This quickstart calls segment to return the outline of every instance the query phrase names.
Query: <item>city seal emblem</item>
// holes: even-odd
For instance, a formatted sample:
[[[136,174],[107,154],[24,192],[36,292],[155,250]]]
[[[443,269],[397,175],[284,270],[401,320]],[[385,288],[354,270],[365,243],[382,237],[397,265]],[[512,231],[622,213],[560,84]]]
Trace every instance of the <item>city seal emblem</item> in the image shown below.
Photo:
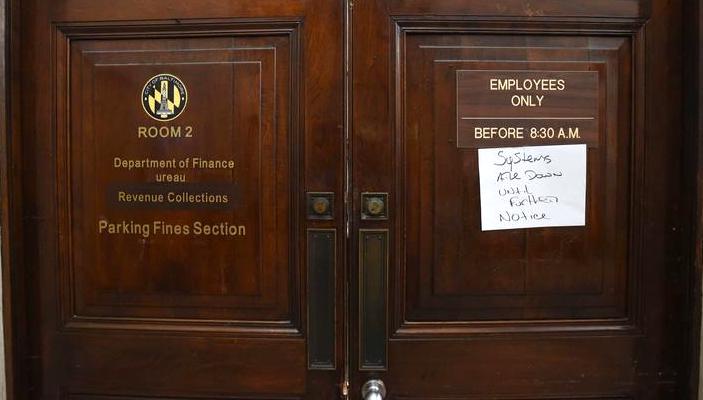
[[[149,79],[144,86],[142,93],[142,104],[145,111],[151,118],[160,121],[170,121],[175,119],[182,114],[186,107],[188,99],[188,95],[187,90],[183,82],[176,76],[169,74],[159,74]]]

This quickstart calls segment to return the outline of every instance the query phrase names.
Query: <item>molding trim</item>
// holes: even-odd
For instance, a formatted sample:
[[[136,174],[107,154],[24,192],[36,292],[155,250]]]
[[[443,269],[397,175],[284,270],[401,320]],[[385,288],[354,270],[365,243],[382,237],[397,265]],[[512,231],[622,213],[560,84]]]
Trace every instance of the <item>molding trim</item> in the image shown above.
[[[703,398],[703,391],[701,385],[701,370],[703,370],[703,358],[701,358],[701,349],[703,273],[703,110],[703,90],[700,86],[703,79],[703,33],[701,29],[703,14],[702,0],[684,1],[683,45],[684,53],[683,79],[687,83],[683,92],[684,116],[684,130],[690,133],[685,136],[686,143],[684,156],[686,164],[691,166],[690,173],[686,174],[687,189],[691,194],[689,210],[690,220],[694,221],[690,227],[684,226],[684,233],[688,238],[684,243],[684,254],[688,254],[691,265],[689,278],[692,282],[689,289],[691,315],[690,319],[689,354],[688,398],[693,400]]]
[[[12,79],[12,75],[18,73],[12,67],[13,60],[10,56],[14,38],[12,33],[16,31],[16,17],[18,13],[17,0],[0,0],[0,64],[0,234],[2,309],[2,324],[0,328],[3,339],[4,365],[0,375],[1,382],[0,395],[2,399],[12,399],[22,397],[17,389],[24,380],[19,371],[23,370],[19,363],[23,360],[21,344],[18,340],[17,328],[23,325],[15,322],[19,314],[16,310],[21,308],[22,303],[18,302],[13,290],[18,284],[12,281],[15,279],[12,266],[15,258],[20,252],[15,249],[19,244],[10,239],[17,237],[21,224],[11,224],[18,194],[10,192],[15,169],[11,168],[14,160],[11,156],[16,145],[12,138],[13,120],[12,97],[14,84],[18,79]]]

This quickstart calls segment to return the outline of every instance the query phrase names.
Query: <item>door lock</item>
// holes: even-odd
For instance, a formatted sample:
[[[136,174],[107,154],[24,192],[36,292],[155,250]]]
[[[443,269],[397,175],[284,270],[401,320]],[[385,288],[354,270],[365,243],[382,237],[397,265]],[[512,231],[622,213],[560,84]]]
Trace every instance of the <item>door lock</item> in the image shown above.
[[[388,193],[362,193],[361,197],[362,199],[362,220],[384,220],[388,219]]]
[[[323,197],[320,197],[313,200],[313,202],[312,207],[314,212],[318,215],[323,215],[327,213],[329,209],[330,205],[330,203],[328,199]]]
[[[369,215],[376,216],[382,214],[385,207],[385,206],[384,202],[379,198],[376,197],[368,199],[367,204],[367,211]]]
[[[307,218],[310,220],[332,220],[334,217],[334,193],[330,192],[309,192],[306,194],[307,200]]]

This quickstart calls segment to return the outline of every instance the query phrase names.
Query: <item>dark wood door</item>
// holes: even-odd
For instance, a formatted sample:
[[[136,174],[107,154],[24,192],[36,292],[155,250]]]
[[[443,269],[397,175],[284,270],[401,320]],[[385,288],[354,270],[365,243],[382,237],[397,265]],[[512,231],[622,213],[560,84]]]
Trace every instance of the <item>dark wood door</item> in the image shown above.
[[[688,271],[681,256],[683,209],[682,193],[681,34],[681,2],[677,1],[362,0],[353,2],[352,103],[354,230],[352,261],[354,275],[351,366],[355,399],[366,380],[383,379],[390,399],[683,399],[686,395],[686,359],[692,352],[686,328]],[[511,166],[521,161],[545,165],[519,148],[564,144],[583,152],[585,159],[585,205],[580,210],[583,223],[524,229],[487,229],[482,210],[492,207],[483,197],[478,154],[492,148],[510,148]],[[516,173],[499,179],[515,179],[513,211],[531,200],[548,203],[550,198],[525,190],[525,177]],[[495,215],[500,223],[540,220],[545,214]],[[578,189],[577,181],[563,181],[572,190]]]
[[[11,119],[8,137],[8,199],[10,271],[12,387],[15,398],[82,400],[166,399],[359,399],[366,381],[383,380],[389,400],[683,399],[691,363],[689,238],[690,192],[683,119],[682,0],[260,0],[202,1],[10,0]]]
[[[342,292],[335,280],[335,268],[343,268],[342,236],[337,231],[342,222],[343,71],[342,6],[328,0],[161,1],[31,0],[12,2],[13,18],[14,103],[21,112],[14,126],[15,195],[16,231],[24,240],[18,291],[26,282],[26,302],[17,301],[16,310],[26,307],[28,319],[15,325],[14,335],[26,350],[16,349],[16,398],[68,399],[227,398],[336,398],[343,364],[339,309],[334,309]]]

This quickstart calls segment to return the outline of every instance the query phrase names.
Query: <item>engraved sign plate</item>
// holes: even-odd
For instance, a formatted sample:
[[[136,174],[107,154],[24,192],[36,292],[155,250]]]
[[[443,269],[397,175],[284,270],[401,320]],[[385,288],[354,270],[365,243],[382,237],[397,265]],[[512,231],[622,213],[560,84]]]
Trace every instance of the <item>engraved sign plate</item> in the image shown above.
[[[458,123],[457,144],[458,148],[472,148],[559,144],[586,144],[590,147],[598,147],[599,125],[599,76],[597,71],[460,70],[457,74],[457,113]]]

